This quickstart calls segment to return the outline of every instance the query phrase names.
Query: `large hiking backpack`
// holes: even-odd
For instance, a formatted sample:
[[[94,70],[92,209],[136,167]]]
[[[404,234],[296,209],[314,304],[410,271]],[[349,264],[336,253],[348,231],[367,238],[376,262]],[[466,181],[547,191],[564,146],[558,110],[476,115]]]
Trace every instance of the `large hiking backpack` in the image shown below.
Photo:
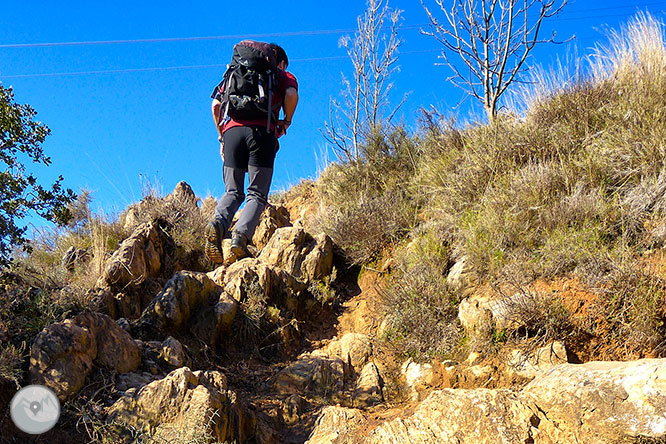
[[[275,53],[268,43],[244,40],[234,46],[231,62],[228,66],[222,82],[223,88],[220,101],[225,114],[236,120],[256,120],[267,119],[267,130],[270,130],[270,125],[273,114],[272,94],[277,84],[277,62]]]

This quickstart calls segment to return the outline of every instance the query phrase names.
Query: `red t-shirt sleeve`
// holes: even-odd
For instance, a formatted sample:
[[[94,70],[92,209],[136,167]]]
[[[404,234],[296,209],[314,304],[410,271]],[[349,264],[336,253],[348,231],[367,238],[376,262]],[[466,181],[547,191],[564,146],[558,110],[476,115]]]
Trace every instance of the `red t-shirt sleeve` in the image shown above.
[[[281,88],[279,88],[283,91],[290,87],[294,87],[294,88],[298,89],[298,82],[295,76],[291,73],[287,71],[282,71],[283,74],[285,74],[280,77]]]

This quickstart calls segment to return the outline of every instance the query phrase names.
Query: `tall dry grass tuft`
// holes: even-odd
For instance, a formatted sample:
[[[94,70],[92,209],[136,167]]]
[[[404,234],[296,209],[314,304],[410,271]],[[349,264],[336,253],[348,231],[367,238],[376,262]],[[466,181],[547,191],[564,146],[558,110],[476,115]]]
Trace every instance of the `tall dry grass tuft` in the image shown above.
[[[611,30],[608,35],[609,43],[597,45],[589,61],[594,82],[601,82],[611,79],[625,79],[631,81],[635,80],[636,73],[648,76],[663,75],[663,71],[666,66],[666,50],[664,36],[664,23],[647,12],[639,12],[629,23],[618,30]]]

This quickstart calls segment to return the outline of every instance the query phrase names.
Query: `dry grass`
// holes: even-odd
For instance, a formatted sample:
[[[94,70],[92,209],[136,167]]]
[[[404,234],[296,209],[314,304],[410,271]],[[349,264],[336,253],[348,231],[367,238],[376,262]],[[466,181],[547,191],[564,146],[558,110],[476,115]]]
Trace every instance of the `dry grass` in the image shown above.
[[[382,297],[391,324],[384,334],[384,339],[407,355],[418,361],[436,357],[450,357],[457,351],[462,335],[457,320],[457,296],[447,286],[445,281],[450,252],[443,240],[442,231],[435,225],[416,232],[412,240],[397,252],[398,264],[391,277],[391,284]]]

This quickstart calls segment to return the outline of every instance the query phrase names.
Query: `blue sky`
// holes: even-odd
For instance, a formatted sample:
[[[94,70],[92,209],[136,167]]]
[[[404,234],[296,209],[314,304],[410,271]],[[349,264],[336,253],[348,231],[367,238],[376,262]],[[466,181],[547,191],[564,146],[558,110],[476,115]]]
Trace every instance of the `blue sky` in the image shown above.
[[[166,194],[181,180],[188,182],[199,196],[224,194],[216,131],[211,121],[210,92],[220,79],[234,43],[246,36],[282,44],[290,58],[290,69],[299,79],[301,100],[288,135],[281,140],[272,190],[286,189],[303,178],[314,178],[327,157],[333,158],[320,132],[328,118],[330,98],[340,94],[342,72],[350,73],[350,64],[336,42],[343,35],[353,33],[357,17],[366,8],[363,0],[340,3],[255,0],[247,10],[237,2],[211,1],[174,2],[132,1],[101,2],[63,1],[5,2],[0,19],[0,83],[13,87],[17,102],[31,104],[38,112],[37,118],[52,128],[43,148],[53,161],[52,166],[35,170],[47,182],[62,173],[66,185],[76,191],[85,187],[93,192],[94,208],[113,215],[141,197],[142,185],[153,184]],[[436,65],[439,46],[435,40],[417,31],[428,20],[419,0],[392,0],[389,5],[404,10],[400,70],[394,77],[396,103],[405,92],[411,92],[400,116],[410,129],[417,128],[418,108],[433,106],[444,114],[457,113],[464,118],[477,111],[467,105],[455,109],[463,93],[447,83],[448,68]],[[571,0],[559,16],[547,24],[563,39],[576,35],[569,44],[539,48],[530,62],[548,66],[568,53],[587,54],[596,42],[603,42],[603,26],[618,27],[639,10],[647,10],[663,20],[666,1],[609,0],[602,3],[589,0]],[[76,44],[33,46],[42,43],[72,43]],[[437,8],[433,0],[424,0],[433,10]],[[80,44],[76,42],[117,42],[121,43]]]

